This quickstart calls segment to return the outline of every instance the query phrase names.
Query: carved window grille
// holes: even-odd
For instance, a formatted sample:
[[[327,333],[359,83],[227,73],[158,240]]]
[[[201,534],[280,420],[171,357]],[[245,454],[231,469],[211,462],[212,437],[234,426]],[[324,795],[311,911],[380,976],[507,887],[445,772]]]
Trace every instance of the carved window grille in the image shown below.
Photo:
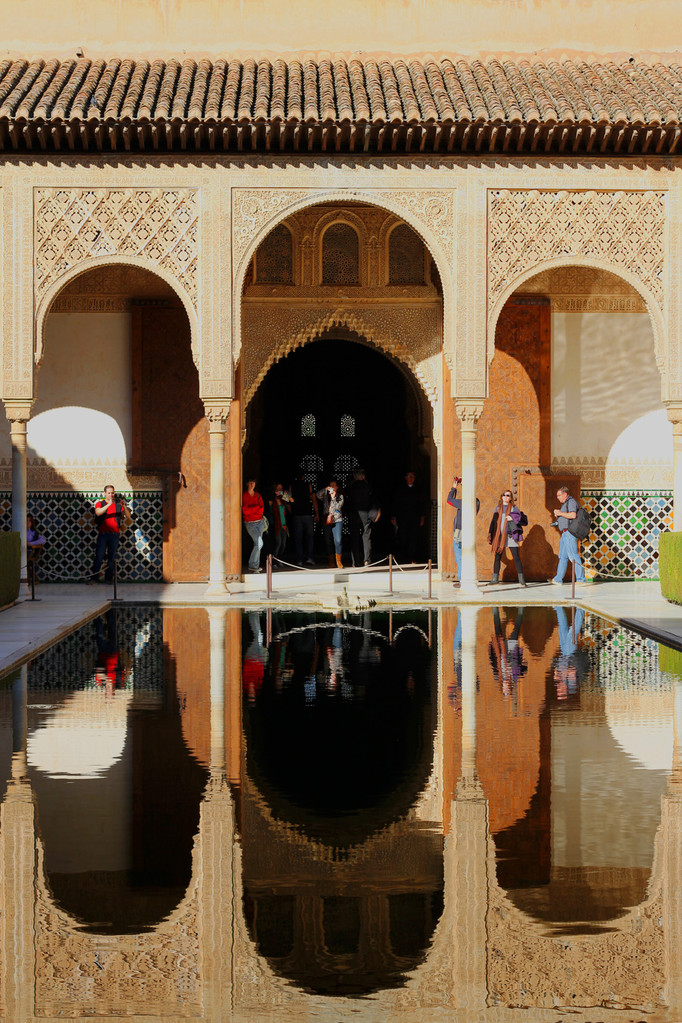
[[[407,224],[400,224],[391,232],[389,240],[389,285],[423,285],[425,281],[425,256],[423,243],[417,234]]]
[[[301,461],[299,467],[304,474],[305,480],[311,484],[315,490],[319,489],[323,483],[320,479],[324,466],[324,462],[321,456],[312,454],[304,456]]]
[[[359,242],[358,235],[350,225],[340,223],[330,226],[326,231],[323,238],[322,259],[322,284],[329,285],[359,285]]]
[[[340,436],[343,438],[355,438],[355,417],[349,414],[345,414],[341,416],[340,423]]]
[[[341,489],[345,489],[347,483],[354,472],[359,466],[358,460],[354,455],[348,454],[341,454],[335,459],[334,463],[333,474]]]
[[[285,225],[278,225],[267,237],[258,248],[256,260],[256,283],[275,284],[293,284],[293,242],[291,233]]]
[[[300,436],[304,438],[314,438],[316,435],[316,419],[314,414],[308,413],[301,418]]]

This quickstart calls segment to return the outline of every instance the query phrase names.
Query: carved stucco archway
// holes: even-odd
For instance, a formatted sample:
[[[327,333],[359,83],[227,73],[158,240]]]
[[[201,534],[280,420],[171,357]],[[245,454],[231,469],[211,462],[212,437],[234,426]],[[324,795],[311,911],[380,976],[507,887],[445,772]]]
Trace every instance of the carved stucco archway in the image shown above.
[[[443,347],[449,366],[454,356],[449,338],[448,324],[454,322],[455,299],[451,269],[454,258],[455,226],[455,205],[454,190],[438,189],[410,189],[380,190],[351,188],[330,190],[257,188],[253,189],[234,188],[232,194],[233,235],[232,290],[232,357],[234,366],[242,355],[242,308],[245,276],[254,253],[275,227],[293,214],[315,206],[331,202],[362,203],[384,209],[406,223],[418,234],[436,264],[442,285],[442,303]]]
[[[656,363],[662,375],[665,371],[666,363],[665,327],[660,307],[651,293],[634,274],[602,259],[579,256],[564,256],[544,261],[530,267],[512,279],[499,296],[490,310],[487,335],[487,360],[489,365],[495,354],[495,334],[499,317],[507,301],[525,283],[544,271],[555,269],[578,267],[590,268],[606,272],[622,280],[633,288],[644,301],[651,322],[654,344],[654,352]]]
[[[670,353],[667,349],[665,309],[667,193],[661,190],[531,189],[497,189],[488,189],[487,200],[488,242],[486,264],[487,286],[487,355],[489,364],[494,354],[495,331],[499,315],[506,301],[526,280],[547,269],[575,266],[593,267],[618,276],[633,287],[645,302],[652,324],[656,360],[666,385]]]
[[[35,323],[34,362],[38,366],[43,356],[46,321],[55,300],[62,291],[74,280],[92,270],[109,266],[132,266],[149,273],[161,280],[171,288],[181,301],[189,322],[192,359],[201,377],[201,347],[199,339],[199,327],[197,313],[187,293],[176,278],[166,270],[153,262],[142,257],[109,255],[85,259],[58,276],[45,291],[36,308]]]

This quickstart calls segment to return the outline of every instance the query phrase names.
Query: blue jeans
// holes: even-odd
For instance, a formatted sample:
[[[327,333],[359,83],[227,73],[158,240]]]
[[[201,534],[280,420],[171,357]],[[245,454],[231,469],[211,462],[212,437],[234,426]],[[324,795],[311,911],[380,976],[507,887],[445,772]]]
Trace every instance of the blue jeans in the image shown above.
[[[556,583],[563,583],[568,562],[574,562],[575,566],[575,576],[576,582],[585,582],[585,574],[581,559],[578,550],[578,540],[567,530],[561,533],[559,556],[559,561],[555,578]]]
[[[254,571],[260,567],[260,557],[263,544],[263,532],[264,520],[262,519],[257,521],[245,522],[246,531],[253,542],[253,547],[249,559],[248,566],[251,571]]]
[[[330,525],[325,523],[324,528],[324,532],[327,554],[341,554],[342,550],[342,534],[343,522],[341,520]]]
[[[107,565],[105,573],[105,581],[109,582],[113,581],[114,567],[116,561],[117,553],[120,537],[120,533],[110,532],[100,532],[97,538],[96,549],[92,572],[92,579],[97,581],[106,552],[107,557]]]
[[[459,540],[453,537],[454,554],[456,563],[458,580],[461,580],[462,564],[462,546],[461,539]]]
[[[554,608],[557,615],[561,653],[566,656],[572,655],[578,648],[578,641],[583,624],[585,613],[582,608],[578,608],[575,613],[574,625],[568,623],[566,612],[564,608],[559,605]],[[575,634],[575,640],[572,638]]]

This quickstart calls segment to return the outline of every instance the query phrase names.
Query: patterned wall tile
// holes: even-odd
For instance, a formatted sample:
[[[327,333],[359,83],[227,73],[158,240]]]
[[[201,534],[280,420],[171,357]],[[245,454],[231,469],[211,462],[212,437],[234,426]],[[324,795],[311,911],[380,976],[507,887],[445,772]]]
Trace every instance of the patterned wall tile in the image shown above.
[[[631,578],[658,579],[658,542],[660,534],[672,528],[673,499],[670,491],[646,492],[642,491],[584,490],[581,496],[592,522],[592,534],[582,545],[582,554],[588,577],[623,579]]]
[[[46,537],[47,542],[38,567],[38,578],[52,582],[84,581],[90,575],[97,533],[92,505],[101,495],[97,492],[29,492],[27,502],[29,513],[34,515],[40,532]],[[162,511],[162,494],[154,491],[144,492],[121,492],[133,515],[133,524],[123,535],[119,546],[118,569],[119,581],[162,582],[163,534]],[[0,493],[0,529],[11,529],[11,494]]]

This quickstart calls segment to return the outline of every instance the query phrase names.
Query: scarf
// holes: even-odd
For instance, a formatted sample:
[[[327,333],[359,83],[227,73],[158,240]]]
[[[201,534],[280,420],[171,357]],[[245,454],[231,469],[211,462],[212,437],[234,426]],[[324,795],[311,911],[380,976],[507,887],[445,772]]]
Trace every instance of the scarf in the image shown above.
[[[507,544],[507,524],[506,517],[512,507],[510,503],[507,507],[508,510],[506,512],[504,505],[498,507],[497,512],[498,519],[496,532],[492,544],[492,549],[495,554],[502,554],[506,548]]]

